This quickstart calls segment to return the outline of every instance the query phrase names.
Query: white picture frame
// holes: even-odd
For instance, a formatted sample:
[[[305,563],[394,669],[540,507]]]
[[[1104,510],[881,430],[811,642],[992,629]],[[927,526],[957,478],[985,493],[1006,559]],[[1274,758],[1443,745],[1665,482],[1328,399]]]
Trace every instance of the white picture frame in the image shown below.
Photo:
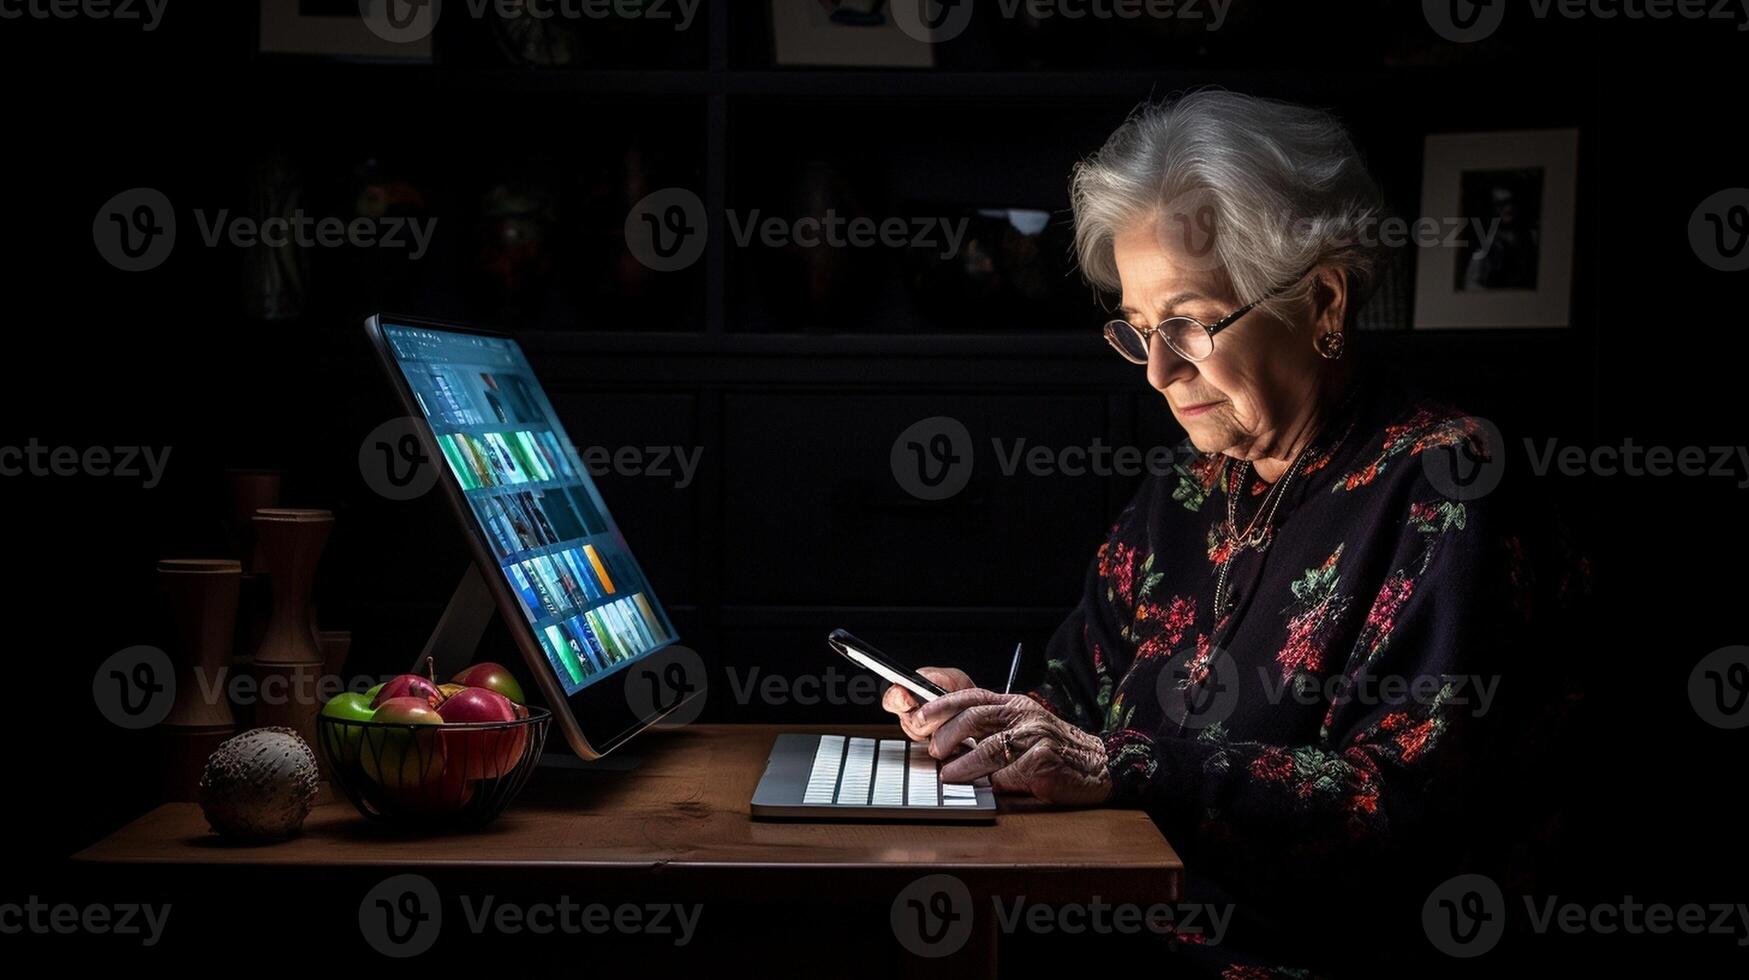
[[[934,45],[908,35],[892,17],[891,3],[866,0],[770,0],[774,61],[782,66],[873,67],[934,68]],[[878,23],[850,24],[833,21],[834,8],[842,8],[845,14],[855,13]]]
[[[1436,244],[1417,249],[1413,327],[1419,329],[1556,328],[1570,326],[1574,264],[1579,134],[1576,128],[1514,131],[1434,134],[1426,137],[1421,208],[1423,226],[1434,221],[1441,231]]]
[[[337,3],[334,8],[345,13],[309,14],[301,0],[259,0],[258,49],[263,54],[307,55],[366,61],[429,62],[433,59],[433,41],[429,34],[416,41],[399,42],[378,35],[366,25],[357,2]]]

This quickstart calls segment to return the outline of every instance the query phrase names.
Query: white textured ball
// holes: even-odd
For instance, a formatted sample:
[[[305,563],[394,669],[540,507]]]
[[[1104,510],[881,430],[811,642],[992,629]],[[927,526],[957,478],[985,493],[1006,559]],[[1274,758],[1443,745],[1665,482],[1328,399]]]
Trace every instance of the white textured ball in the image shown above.
[[[308,744],[291,728],[269,727],[250,730],[223,742],[207,760],[199,785],[199,802],[212,829],[225,836],[248,840],[282,839],[299,833],[318,792],[318,761]]]

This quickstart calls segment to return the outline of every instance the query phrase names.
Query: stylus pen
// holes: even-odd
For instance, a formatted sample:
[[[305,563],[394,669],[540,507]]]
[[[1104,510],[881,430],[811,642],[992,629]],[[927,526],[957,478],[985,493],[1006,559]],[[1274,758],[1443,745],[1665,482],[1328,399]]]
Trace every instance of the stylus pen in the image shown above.
[[[1011,664],[1004,690],[1004,694],[1010,694],[1014,684],[1023,650],[1023,641],[1016,644],[1012,659]],[[964,748],[971,749],[976,747],[977,741],[968,736],[962,744]]]
[[[1005,695],[1011,693],[1017,674],[1018,668],[1022,655],[1023,643],[1017,643],[1013,655],[1010,668],[1004,690]]]
[[[1003,694],[1011,694],[1016,677],[1023,649],[1023,643],[1017,643],[1012,657],[1011,664]],[[976,747],[977,743],[974,739],[968,737],[963,744],[968,749]]]

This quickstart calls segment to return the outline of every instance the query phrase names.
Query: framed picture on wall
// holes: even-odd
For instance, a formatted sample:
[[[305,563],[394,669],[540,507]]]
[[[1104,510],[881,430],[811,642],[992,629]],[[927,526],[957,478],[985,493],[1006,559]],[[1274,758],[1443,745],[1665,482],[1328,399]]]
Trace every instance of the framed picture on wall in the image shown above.
[[[432,33],[436,23],[436,4],[415,5],[381,0],[259,0],[258,51],[267,54],[313,55],[355,60],[430,62],[433,55]]]
[[[1421,209],[1422,224],[1439,227],[1438,244],[1418,250],[1414,314],[1416,329],[1562,327],[1570,324],[1575,240],[1578,130],[1547,130],[1429,135],[1426,144]]]
[[[927,68],[934,65],[933,44],[904,31],[894,17],[893,0],[770,0],[775,60],[781,65],[914,67]]]

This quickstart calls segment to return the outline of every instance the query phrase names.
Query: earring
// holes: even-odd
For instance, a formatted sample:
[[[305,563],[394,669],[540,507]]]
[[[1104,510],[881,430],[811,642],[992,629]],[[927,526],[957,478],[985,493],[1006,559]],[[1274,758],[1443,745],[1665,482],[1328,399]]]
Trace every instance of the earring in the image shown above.
[[[1315,340],[1315,348],[1318,354],[1328,360],[1340,360],[1345,352],[1345,334],[1341,331],[1323,333]]]

